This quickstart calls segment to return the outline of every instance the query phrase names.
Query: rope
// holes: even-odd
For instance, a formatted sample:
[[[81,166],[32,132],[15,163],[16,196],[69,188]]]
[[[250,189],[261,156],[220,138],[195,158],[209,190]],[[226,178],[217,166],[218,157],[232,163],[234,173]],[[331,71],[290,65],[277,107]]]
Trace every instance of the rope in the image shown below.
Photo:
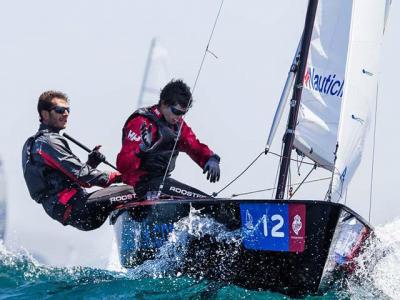
[[[289,198],[289,200],[292,199],[292,198],[294,195],[299,189],[306,180],[317,167],[316,163],[314,166],[305,177],[300,183],[293,193],[292,192]]]
[[[211,195],[214,197],[216,197],[219,193],[223,191],[239,178],[257,161],[265,152],[264,150],[246,167],[238,176],[237,176],[227,184],[227,185],[217,192],[215,192]]]
[[[276,187],[277,185],[278,178],[279,174],[279,168],[278,166],[275,177],[274,184],[273,186]],[[280,166],[282,161],[282,156],[284,148],[284,144],[282,142],[281,146],[281,150],[279,164]],[[272,190],[271,197],[272,198],[274,198],[274,191],[276,190]]]
[[[208,49],[213,36],[215,28],[221,12],[223,6],[224,0],[222,0],[219,8],[218,13],[215,19],[209,38],[200,66],[197,73],[195,81],[192,88],[192,96],[193,96],[195,90],[197,85],[198,80],[202,70],[206,55],[208,53],[212,54],[216,59],[218,57]],[[163,179],[159,187],[158,194],[157,192],[158,198],[161,194],[161,192],[164,186],[165,180],[167,176],[169,167],[172,159],[172,156],[176,148],[179,138],[180,137],[183,124],[183,122],[180,122],[180,124],[176,139],[170,156],[166,170],[164,174]],[[186,113],[191,106],[194,97],[190,97],[189,103],[186,109]],[[186,115],[186,114],[181,118],[184,119]]]
[[[234,182],[242,176],[256,161],[260,158],[262,154],[267,154],[270,153],[280,158],[280,161],[283,157],[284,156],[270,151],[266,153],[265,152],[265,150],[264,150],[259,154],[258,154],[256,158],[238,175],[225,186],[217,192],[215,192],[211,195],[214,197],[218,197],[217,196]],[[301,163],[306,164],[314,166],[317,164],[313,163],[303,162]],[[279,168],[276,174],[274,186],[276,186],[277,176],[278,176]],[[290,158],[292,159],[289,160],[299,162],[298,160]]]
[[[379,87],[377,86],[376,100],[375,103],[375,116],[374,125],[373,142],[372,161],[371,167],[371,171],[370,190],[370,196],[369,207],[368,220],[370,223],[371,218],[372,202],[373,186],[374,172],[375,156],[376,136],[377,119],[378,107],[378,97]]]
[[[276,187],[271,187],[273,188],[270,188],[258,190],[247,192],[242,193],[234,194],[231,196],[232,198],[240,196],[252,194],[269,191],[273,191],[277,189]],[[317,182],[321,181],[328,180],[331,178],[329,177],[324,177],[326,178],[314,179],[316,180],[303,181],[299,183],[295,183],[291,186],[296,186],[301,184],[305,184]]]

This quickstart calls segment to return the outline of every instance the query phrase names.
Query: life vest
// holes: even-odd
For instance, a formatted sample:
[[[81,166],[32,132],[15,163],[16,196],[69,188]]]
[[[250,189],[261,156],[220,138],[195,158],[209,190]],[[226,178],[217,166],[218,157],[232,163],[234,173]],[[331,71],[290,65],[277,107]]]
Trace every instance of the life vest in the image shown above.
[[[45,130],[40,130],[35,135],[28,138],[24,145],[22,153],[22,165],[24,177],[27,186],[31,197],[33,199],[38,203],[42,203],[45,198],[57,193],[66,188],[73,186],[72,182],[64,176],[60,176],[58,171],[42,163],[35,162],[34,157],[32,152],[35,145],[36,140],[47,133]]]
[[[158,145],[155,149],[149,152],[141,152],[137,155],[141,160],[140,169],[146,171],[147,175],[140,179],[146,181],[156,177],[164,176],[167,169],[167,176],[169,176],[175,168],[176,160],[178,156],[179,152],[176,148],[173,150],[176,138],[179,130],[179,124],[172,125],[168,124],[165,120],[158,117],[151,111],[151,107],[147,108],[142,108],[135,111],[127,120],[124,125],[122,133],[122,141],[127,137],[127,126],[130,121],[136,117],[142,116],[148,119],[152,122],[156,124],[157,132],[156,138],[154,139]]]

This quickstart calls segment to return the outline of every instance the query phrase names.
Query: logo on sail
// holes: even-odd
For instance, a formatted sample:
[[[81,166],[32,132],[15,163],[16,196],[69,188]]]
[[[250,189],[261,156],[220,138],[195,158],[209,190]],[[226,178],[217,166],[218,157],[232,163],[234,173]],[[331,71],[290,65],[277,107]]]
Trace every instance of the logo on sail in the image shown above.
[[[296,235],[298,235],[302,227],[302,223],[301,218],[299,215],[295,215],[292,223],[292,229]]]
[[[344,80],[338,79],[336,74],[331,73],[327,75],[318,73],[314,67],[308,67],[305,73],[304,77],[304,81],[303,83],[306,88],[327,95],[335,96],[340,98],[343,96],[344,84]]]

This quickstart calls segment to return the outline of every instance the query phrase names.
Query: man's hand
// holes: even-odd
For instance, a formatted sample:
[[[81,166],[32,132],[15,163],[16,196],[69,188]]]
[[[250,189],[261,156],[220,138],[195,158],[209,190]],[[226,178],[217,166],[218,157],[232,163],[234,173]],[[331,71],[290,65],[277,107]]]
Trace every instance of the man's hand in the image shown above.
[[[99,150],[101,147],[101,145],[99,145],[95,147],[88,155],[87,165],[88,165],[93,168],[95,168],[101,163],[106,161],[106,157],[101,153],[100,154]]]
[[[213,183],[219,181],[220,177],[220,171],[219,164],[220,160],[219,156],[214,154],[214,155],[210,157],[210,158],[205,165],[203,170],[203,174],[207,172],[207,180],[208,180]]]
[[[146,152],[150,149],[153,141],[152,133],[151,132],[152,128],[152,124],[151,123],[147,129],[146,126],[146,122],[143,122],[140,129],[141,131],[141,142],[139,145],[141,151]]]

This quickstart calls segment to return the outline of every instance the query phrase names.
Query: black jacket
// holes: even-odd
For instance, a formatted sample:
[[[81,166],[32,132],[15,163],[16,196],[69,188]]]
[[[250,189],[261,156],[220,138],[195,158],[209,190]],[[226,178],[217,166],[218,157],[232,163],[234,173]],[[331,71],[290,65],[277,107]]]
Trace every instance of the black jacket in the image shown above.
[[[40,203],[51,199],[52,201],[61,196],[65,197],[65,191],[75,189],[74,193],[82,194],[86,193],[84,187],[98,186],[105,187],[111,184],[114,180],[115,172],[102,172],[80,161],[78,157],[73,154],[66,139],[60,135],[58,130],[45,125],[41,124],[39,131],[25,142],[22,153],[22,166],[25,180],[31,196],[36,201]]]

